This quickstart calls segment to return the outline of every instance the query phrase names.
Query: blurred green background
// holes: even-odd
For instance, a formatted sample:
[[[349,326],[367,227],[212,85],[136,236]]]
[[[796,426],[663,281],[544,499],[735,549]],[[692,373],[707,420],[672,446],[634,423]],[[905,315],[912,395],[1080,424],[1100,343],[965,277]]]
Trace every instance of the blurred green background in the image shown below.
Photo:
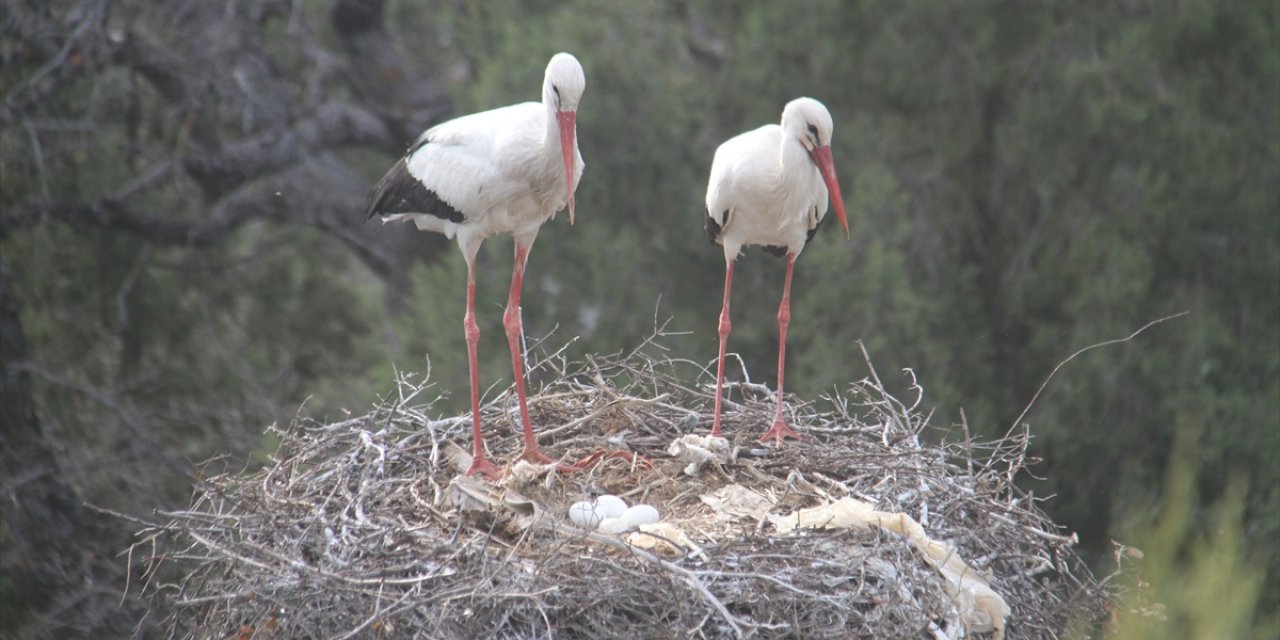
[[[724,138],[776,120],[788,99],[807,94],[826,103],[835,121],[834,156],[850,216],[851,242],[827,224],[796,263],[787,391],[812,400],[868,375],[856,343],[863,341],[885,382],[905,393],[909,367],[926,390],[937,438],[957,438],[961,409],[973,433],[994,438],[1007,432],[1054,367],[1079,348],[1128,335],[1151,320],[1188,311],[1121,344],[1088,351],[1061,369],[1025,416],[1039,462],[1023,480],[1102,574],[1112,570],[1112,539],[1141,548],[1170,506],[1189,510],[1188,536],[1229,521],[1240,541],[1231,562],[1261,569],[1255,606],[1233,614],[1248,630],[1274,623],[1280,591],[1280,5],[1273,0],[1133,2],[738,2],[371,2],[254,0],[211,8],[192,0],[165,2],[18,2],[3,10],[2,258],[9,338],[20,322],[23,350],[6,350],[6,375],[28,377],[33,420],[7,419],[3,544],[38,559],[18,496],[35,478],[90,504],[140,516],[184,505],[199,463],[221,455],[232,468],[272,452],[263,428],[302,413],[334,419],[363,411],[392,388],[395,370],[430,372],[446,411],[466,411],[467,385],[462,325],[465,266],[452,244],[409,228],[358,220],[363,196],[423,127],[454,115],[537,98],[546,60],[561,49],[579,57],[589,81],[577,120],[585,166],[574,227],[562,215],[545,227],[531,255],[523,307],[526,333],[577,356],[630,349],[666,321],[671,355],[712,365],[724,264],[702,231],[703,198],[712,153]],[[737,263],[731,343],[755,380],[772,384],[783,261],[749,249]],[[511,241],[495,237],[483,249],[477,294],[482,385],[510,383],[509,363],[500,322],[511,265]],[[6,552],[0,607],[7,632],[31,636],[119,624],[51,615],[65,596],[33,601],[23,565]],[[100,591],[70,604],[120,600],[111,558],[136,524],[86,514],[112,532],[79,570],[98,576]],[[1195,480],[1171,506],[1165,479],[1179,423],[1199,434],[1182,474]],[[1193,554],[1177,544],[1164,558],[1173,571]],[[1225,499],[1239,511],[1235,519],[1208,518]],[[48,455],[19,455],[24,442]]]

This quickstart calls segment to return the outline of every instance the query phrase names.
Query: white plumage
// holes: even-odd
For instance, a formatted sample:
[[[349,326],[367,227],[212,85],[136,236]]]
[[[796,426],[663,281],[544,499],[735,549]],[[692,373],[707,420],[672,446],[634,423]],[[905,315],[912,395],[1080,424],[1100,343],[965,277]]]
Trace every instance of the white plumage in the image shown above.
[[[418,149],[406,157],[408,174],[463,214],[465,221],[458,223],[427,213],[385,214],[384,221],[411,219],[419,229],[443,233],[450,238],[457,237],[464,254],[474,254],[482,240],[492,235],[506,233],[519,237],[537,233],[541,225],[567,206],[583,172],[583,162],[577,146],[573,145],[574,163],[572,188],[566,191],[555,113],[549,114],[544,103],[523,103],[457,118],[429,129],[414,146]],[[576,101],[561,100],[565,109],[576,109]]]
[[[778,314],[779,340],[777,407],[774,423],[760,441],[797,436],[782,419],[782,408],[786,331],[790,316],[790,285],[794,262],[827,214],[829,198],[834,203],[838,219],[848,235],[848,224],[830,150],[833,122],[827,108],[815,99],[800,97],[786,104],[779,125],[767,125],[731,138],[717,149],[712,164],[706,198],[706,230],[712,243],[722,245],[726,262],[726,276],[719,328],[720,338],[716,398],[712,434],[719,437],[725,346],[731,327],[729,312],[733,265],[743,246],[762,245],[768,252],[788,257],[783,295]]]
[[[521,346],[524,339],[518,310],[525,263],[540,227],[567,205],[571,224],[574,217],[574,193],[585,166],[576,145],[575,113],[585,88],[585,76],[575,56],[560,52],[550,59],[545,72],[541,102],[528,102],[456,118],[428,129],[369,194],[365,218],[380,215],[384,222],[412,221],[418,229],[441,233],[456,240],[468,266],[467,312],[464,321],[470,367],[474,438],[473,461],[466,474],[482,473],[497,478],[502,472],[485,457],[480,427],[478,381],[475,351],[480,331],[474,322],[474,269],[477,251],[485,238],[502,232],[514,236],[516,262],[504,322],[512,357],[525,440],[522,458],[542,462],[550,461],[538,448],[529,418],[525,396]]]

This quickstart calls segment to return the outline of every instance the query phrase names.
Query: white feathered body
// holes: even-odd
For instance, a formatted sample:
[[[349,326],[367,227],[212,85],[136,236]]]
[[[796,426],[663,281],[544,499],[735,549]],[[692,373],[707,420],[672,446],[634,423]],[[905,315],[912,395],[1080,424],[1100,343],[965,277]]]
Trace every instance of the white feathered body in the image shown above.
[[[463,221],[455,222],[434,213],[402,212],[383,216],[385,221],[411,219],[419,229],[442,233],[451,238],[461,233],[459,240],[479,241],[497,233],[509,233],[518,237],[536,234],[539,227],[567,205],[558,129],[554,116],[542,103],[528,102],[456,118],[431,128],[421,136],[405,160],[409,175],[463,215]],[[575,144],[574,191],[582,175],[584,164]]]
[[[751,245],[784,248],[787,252],[798,254],[826,214],[828,207],[828,191],[820,173],[800,141],[784,136],[782,126],[771,124],[734,136],[719,146],[713,159],[706,198],[706,211],[712,222],[719,227],[716,241],[723,246],[727,261],[735,259],[742,246]]]
[[[380,216],[384,222],[403,220],[413,222],[419,229],[441,233],[456,240],[471,266],[483,239],[502,232],[513,235],[519,248],[529,249],[540,227],[561,209],[569,207],[571,223],[574,209],[573,195],[583,172],[584,163],[576,142],[575,115],[585,87],[585,78],[580,64],[570,53],[556,53],[549,62],[544,77],[541,102],[527,102],[455,118],[426,130],[369,194],[364,217]]]

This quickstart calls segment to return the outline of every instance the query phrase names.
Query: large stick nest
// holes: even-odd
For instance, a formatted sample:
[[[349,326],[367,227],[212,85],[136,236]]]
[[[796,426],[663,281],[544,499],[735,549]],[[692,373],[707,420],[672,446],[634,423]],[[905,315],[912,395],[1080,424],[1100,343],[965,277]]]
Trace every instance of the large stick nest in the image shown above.
[[[731,445],[726,457],[695,470],[666,452],[672,440],[708,431],[714,388],[686,386],[680,374],[700,366],[644,354],[645,350],[569,366],[556,353],[533,366],[543,383],[528,405],[544,451],[573,461],[598,451],[628,450],[643,455],[651,465],[610,457],[575,475],[526,468],[495,484],[461,476],[470,448],[470,416],[433,417],[427,382],[403,375],[396,391],[365,415],[327,424],[303,417],[279,431],[280,448],[267,467],[253,473],[216,475],[201,482],[192,505],[146,536],[157,556],[181,561],[181,579],[167,582],[150,574],[148,587],[171,613],[166,625],[175,637],[668,638],[958,638],[984,629],[1009,638],[1056,638],[1075,625],[1094,626],[1104,614],[1106,594],[1073,550],[1073,543],[1012,480],[1026,463],[1026,431],[989,443],[965,439],[936,446],[921,442],[929,417],[887,393],[875,374],[829,400],[825,411],[788,397],[788,422],[808,440],[776,448],[755,443],[773,419],[773,396],[763,385],[736,382],[726,397],[723,427]],[[1003,630],[974,625],[954,584],[907,537],[881,527],[805,528],[782,534],[773,523],[849,497],[917,523],[971,575],[1008,603]],[[568,523],[568,506],[602,493],[656,506],[668,528],[655,535],[671,544],[640,544],[638,538],[583,531]],[[500,465],[515,457],[522,445],[514,394],[507,390],[481,407],[487,446]],[[735,511],[714,500],[729,486],[766,499],[762,512]]]

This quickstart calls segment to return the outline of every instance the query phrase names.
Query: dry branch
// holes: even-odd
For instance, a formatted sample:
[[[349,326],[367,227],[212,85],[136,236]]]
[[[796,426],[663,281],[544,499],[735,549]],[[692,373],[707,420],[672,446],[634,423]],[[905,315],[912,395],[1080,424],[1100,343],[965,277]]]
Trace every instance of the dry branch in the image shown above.
[[[186,563],[180,581],[149,587],[174,606],[167,625],[177,637],[211,637],[251,628],[290,637],[452,637],[955,638],[966,632],[946,582],[905,539],[881,530],[806,530],[790,535],[773,534],[758,520],[716,514],[700,497],[736,483],[771,499],[773,513],[789,513],[853,496],[883,511],[910,514],[933,538],[950,544],[1011,606],[1007,638],[1058,637],[1071,624],[1098,622],[1107,595],[1073,551],[1074,538],[1051,522],[1005,472],[1025,462],[1026,437],[932,446],[920,443],[928,416],[888,395],[874,378],[856,383],[825,412],[794,401],[795,426],[812,440],[776,450],[753,442],[773,418],[769,395],[746,389],[723,419],[737,456],[691,477],[665,451],[669,441],[707,428],[710,387],[679,382],[691,363],[649,357],[646,349],[571,367],[558,352],[539,361],[547,385],[529,399],[531,414],[547,449],[573,461],[598,450],[626,448],[652,461],[652,469],[610,458],[579,475],[535,474],[528,483],[461,481],[447,451],[469,444],[465,417],[433,419],[425,381],[403,375],[399,387],[366,415],[330,424],[302,418],[278,433],[282,442],[273,462],[257,473],[220,475],[206,480],[190,509],[166,513],[167,525],[142,533],[149,545],[158,533],[171,547],[152,551]],[[576,529],[564,518],[568,505],[602,491],[653,504],[696,543],[696,550],[674,556],[632,547],[625,539]],[[489,444],[498,460],[515,456],[521,445],[506,392],[481,408]]]

